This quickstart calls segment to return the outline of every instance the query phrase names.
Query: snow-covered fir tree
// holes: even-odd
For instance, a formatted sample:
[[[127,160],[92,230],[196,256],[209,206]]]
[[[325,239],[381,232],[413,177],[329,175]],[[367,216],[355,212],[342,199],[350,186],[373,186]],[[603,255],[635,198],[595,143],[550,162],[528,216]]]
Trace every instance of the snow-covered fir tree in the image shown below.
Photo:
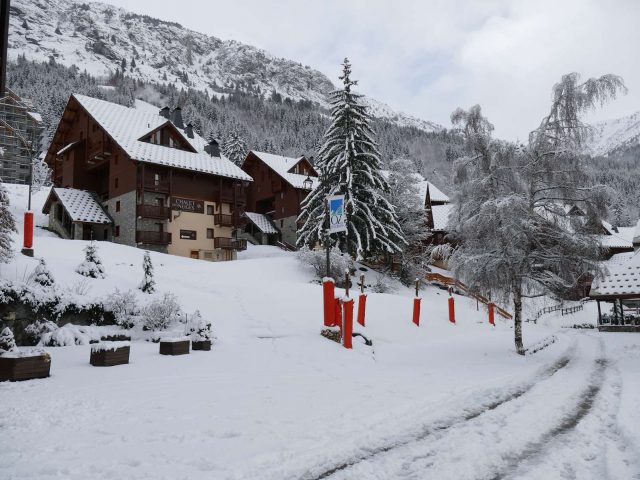
[[[139,287],[144,293],[154,293],[155,289],[154,271],[152,262],[148,251],[145,251],[143,259],[143,279]]]
[[[0,180],[0,263],[6,263],[13,257],[12,242],[12,233],[16,231],[15,220],[10,210],[9,197],[8,192]]]
[[[189,318],[185,330],[185,335],[189,337],[193,341],[204,341],[211,340],[212,336],[211,326],[211,322],[204,320],[199,310],[196,310]]]
[[[232,128],[228,133],[223,143],[222,149],[225,156],[237,165],[241,166],[248,152],[246,145],[235,128]]]
[[[371,127],[372,118],[361,101],[362,96],[351,90],[358,83],[351,79],[351,64],[345,58],[341,77],[344,88],[331,93],[331,123],[324,136],[324,143],[318,154],[316,167],[321,173],[320,184],[302,203],[302,209],[299,219],[303,224],[299,232],[298,244],[311,246],[323,239],[323,231],[325,227],[326,197],[335,194],[345,194],[345,213],[348,230],[341,243],[344,249],[351,255],[359,259],[372,254],[394,254],[401,251],[406,243],[392,205],[384,196],[390,189],[381,171],[382,164],[374,133]]]
[[[104,268],[97,252],[97,247],[94,241],[92,242],[84,248],[85,260],[76,268],[76,272],[84,276],[92,278],[104,278]]]
[[[457,189],[454,204],[452,235],[458,245],[449,261],[456,276],[466,282],[470,288],[496,300],[510,301],[513,307],[515,348],[518,353],[524,354],[522,335],[522,298],[531,295],[551,295],[564,298],[572,292],[580,280],[599,273],[601,253],[597,236],[589,234],[594,225],[601,225],[600,216],[606,212],[606,189],[591,186],[583,164],[582,146],[586,128],[580,120],[585,111],[613,97],[623,87],[622,80],[606,76],[579,84],[577,74],[569,74],[554,86],[551,112],[531,134],[529,145],[521,146],[492,139],[493,127],[476,106],[467,111],[458,108],[452,115],[452,122],[462,133],[465,139],[466,155],[456,161],[454,178]],[[578,204],[587,214],[587,220],[573,223],[566,206]]]
[[[13,333],[10,328],[6,327],[0,332],[0,354],[7,352],[13,352],[18,350]]]
[[[44,258],[40,258],[38,264],[35,269],[33,273],[33,281],[40,285],[44,287],[48,287],[53,286],[55,282],[53,277],[46,264]]]

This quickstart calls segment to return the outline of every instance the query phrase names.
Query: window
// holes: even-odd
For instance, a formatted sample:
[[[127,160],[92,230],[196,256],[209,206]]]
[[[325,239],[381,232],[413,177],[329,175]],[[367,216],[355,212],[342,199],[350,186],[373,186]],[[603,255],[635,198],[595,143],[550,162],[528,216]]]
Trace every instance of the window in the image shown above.
[[[116,212],[120,212],[121,207],[121,203],[118,199],[118,201],[116,201],[116,206],[115,208]]]
[[[284,192],[280,192],[280,198],[283,199],[284,199]]]
[[[214,230],[211,228],[207,228],[206,235],[207,233],[207,239],[213,239],[214,237]]]
[[[162,223],[155,223],[155,227],[157,232],[161,232],[161,234],[164,230],[164,224]]]
[[[174,148],[175,147],[175,143],[172,137],[170,137],[169,140],[169,146],[170,148]]]
[[[212,205],[207,205],[207,215],[214,215],[214,206]]]
[[[192,230],[180,230],[180,239],[191,240],[196,240],[197,238],[197,232]]]
[[[159,173],[155,173],[154,176],[154,184],[155,186],[159,186],[160,184],[160,175]]]
[[[115,233],[114,235],[115,237],[119,237],[120,235],[120,227],[121,226],[117,225],[115,227]]]
[[[162,197],[156,197],[155,200],[157,206],[164,206],[164,198]]]
[[[119,186],[119,181],[118,177],[115,177],[114,182],[114,188],[116,188],[116,190]]]
[[[204,259],[210,260],[213,259],[213,252],[209,251],[204,251]]]
[[[63,212],[63,208],[61,204],[56,204],[55,214],[58,221],[61,221],[62,219]]]
[[[280,227],[282,230],[283,226],[283,220],[280,220]]]

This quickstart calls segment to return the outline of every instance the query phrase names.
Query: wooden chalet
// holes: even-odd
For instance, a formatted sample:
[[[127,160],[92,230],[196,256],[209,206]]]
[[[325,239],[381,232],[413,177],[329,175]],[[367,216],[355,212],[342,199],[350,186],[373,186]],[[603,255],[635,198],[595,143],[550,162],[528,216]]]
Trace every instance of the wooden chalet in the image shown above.
[[[278,241],[287,246],[291,247],[295,246],[297,238],[297,219],[301,209],[300,205],[304,199],[318,184],[318,174],[311,163],[306,157],[292,158],[262,152],[250,151],[242,166],[243,170],[255,180],[248,186],[246,211],[262,215],[266,218],[255,216],[248,216],[252,224],[248,228],[259,229],[266,226],[267,231],[261,232],[272,235],[269,225],[275,226],[279,233]],[[268,237],[271,241],[275,241],[275,237]],[[245,233],[250,234],[248,229]]]
[[[113,221],[110,238],[113,242],[185,256],[210,260],[229,260],[234,258],[237,251],[246,248],[246,241],[237,237],[246,201],[246,189],[252,178],[222,155],[215,139],[208,143],[194,131],[192,126],[183,124],[180,108],[171,111],[166,107],[161,110],[141,102],[132,108],[85,96],[73,94],[69,99],[44,160],[52,168],[54,186],[91,192]]]

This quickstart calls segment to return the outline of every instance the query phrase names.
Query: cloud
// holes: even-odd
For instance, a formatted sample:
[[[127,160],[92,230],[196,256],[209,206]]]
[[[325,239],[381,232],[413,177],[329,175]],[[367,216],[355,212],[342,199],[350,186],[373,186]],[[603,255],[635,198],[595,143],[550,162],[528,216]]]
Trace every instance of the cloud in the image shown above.
[[[587,77],[616,72],[624,77],[631,94],[590,117],[594,119],[618,116],[640,110],[640,65],[635,60],[640,31],[636,25],[640,15],[640,2],[629,0],[606,2],[595,0],[521,0],[447,1],[327,0],[321,1],[299,0],[236,0],[232,2],[207,2],[184,0],[178,3],[165,0],[107,0],[112,4],[157,17],[180,22],[187,27],[225,39],[234,39],[266,49],[275,55],[293,59],[318,69],[337,82],[340,61],[347,55],[351,60],[362,91],[400,110],[449,126],[449,113],[455,108],[480,104],[496,127],[496,136],[525,139],[547,110],[552,86],[565,73],[577,71]]]

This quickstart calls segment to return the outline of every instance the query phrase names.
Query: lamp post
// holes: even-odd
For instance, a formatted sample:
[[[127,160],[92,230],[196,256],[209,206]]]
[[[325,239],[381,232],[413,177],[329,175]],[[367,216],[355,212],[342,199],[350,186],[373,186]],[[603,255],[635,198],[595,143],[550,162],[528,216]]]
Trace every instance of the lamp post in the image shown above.
[[[31,212],[32,183],[33,177],[33,142],[29,142],[20,132],[5,121],[0,118],[0,127],[9,130],[14,137],[18,139],[29,153],[29,167],[28,190],[28,207],[24,214],[23,247],[21,251],[23,254],[28,256],[33,257],[34,253],[33,246],[33,212]]]

